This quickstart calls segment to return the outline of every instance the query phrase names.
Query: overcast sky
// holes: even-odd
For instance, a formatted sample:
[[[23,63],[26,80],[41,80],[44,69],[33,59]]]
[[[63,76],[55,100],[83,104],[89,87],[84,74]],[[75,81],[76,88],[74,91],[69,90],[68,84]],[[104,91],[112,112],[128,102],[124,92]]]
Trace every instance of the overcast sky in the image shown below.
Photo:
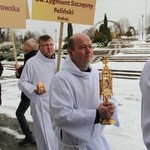
[[[98,23],[98,22],[103,20],[105,12],[108,20],[119,21],[122,17],[126,17],[129,21],[131,26],[134,26],[137,30],[142,21],[142,15],[144,16],[143,19],[145,19],[145,14],[150,15],[150,0],[96,0],[96,7],[94,20],[94,24]],[[60,23],[58,22],[39,21],[32,20],[28,20],[27,23],[27,28],[25,29],[32,31],[39,31],[41,34],[44,31],[51,35],[54,38],[56,36],[55,32],[57,29],[57,37],[59,34],[59,29]],[[91,27],[92,26],[85,25],[73,24],[73,32],[82,32],[82,30],[86,29]],[[31,13],[32,4],[32,0],[28,0],[30,12]],[[66,32],[66,25],[65,23],[64,30],[64,35]]]

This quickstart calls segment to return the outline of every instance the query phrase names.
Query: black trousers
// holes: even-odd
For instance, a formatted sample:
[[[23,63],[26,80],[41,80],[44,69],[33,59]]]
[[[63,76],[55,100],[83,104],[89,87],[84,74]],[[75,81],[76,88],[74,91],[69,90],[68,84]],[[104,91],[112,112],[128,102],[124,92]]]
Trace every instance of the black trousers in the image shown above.
[[[33,137],[32,134],[31,129],[30,131],[29,126],[25,117],[25,113],[28,108],[29,108],[30,104],[30,100],[28,99],[23,100],[25,99],[21,99],[21,100],[18,107],[16,111],[16,116],[17,118],[23,133],[26,137],[27,138],[32,138]]]
[[[1,82],[0,84],[0,106],[2,103],[1,95],[2,97],[1,90]]]

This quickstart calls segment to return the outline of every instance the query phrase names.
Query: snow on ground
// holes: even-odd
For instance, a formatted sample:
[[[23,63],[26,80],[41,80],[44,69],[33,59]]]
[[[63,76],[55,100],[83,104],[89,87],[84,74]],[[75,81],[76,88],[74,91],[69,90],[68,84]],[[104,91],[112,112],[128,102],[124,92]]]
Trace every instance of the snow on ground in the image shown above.
[[[120,105],[119,107],[119,111],[120,127],[108,126],[105,129],[106,136],[113,149],[114,150],[146,150],[142,139],[141,124],[141,95],[139,87],[139,80],[124,79],[120,79],[114,78],[113,81],[113,85],[114,95],[118,100]],[[14,70],[6,70],[5,68],[3,75],[4,79],[3,77],[0,81],[2,85],[2,96],[3,104],[0,108],[0,113],[4,113],[9,116],[15,118],[15,112],[18,105],[20,101],[20,92],[18,88],[18,81],[19,80],[14,77]],[[109,66],[110,66],[111,69],[132,70],[139,70],[141,71],[145,63],[143,62],[110,62]],[[32,121],[31,115],[30,114],[30,110],[28,110],[26,114],[28,120]],[[102,68],[102,63],[98,63],[92,65],[97,68]],[[0,130],[6,130],[10,134],[14,133],[8,129],[2,129],[0,126]],[[20,135],[16,135],[18,133],[15,133],[16,138],[21,136]]]
[[[111,68],[113,70],[127,70],[138,71],[142,71],[142,70],[144,66],[145,62],[109,62],[108,64],[109,68]],[[94,63],[93,66],[98,69],[104,68],[103,67],[103,66],[102,62],[97,62],[99,63]]]

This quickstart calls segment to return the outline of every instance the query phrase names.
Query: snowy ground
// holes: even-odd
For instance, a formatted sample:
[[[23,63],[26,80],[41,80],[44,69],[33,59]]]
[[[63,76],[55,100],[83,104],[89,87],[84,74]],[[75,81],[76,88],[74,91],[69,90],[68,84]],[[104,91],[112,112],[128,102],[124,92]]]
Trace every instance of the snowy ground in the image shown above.
[[[107,126],[105,132],[108,140],[112,146],[114,150],[146,150],[146,149],[143,143],[141,129],[140,121],[141,117],[141,94],[139,88],[139,80],[124,79],[120,79],[114,78],[113,81],[113,85],[114,95],[118,100],[120,104],[119,109],[120,126],[119,128],[112,126]],[[2,79],[0,81],[2,85],[2,94],[3,104],[0,108],[0,113],[4,113],[8,116],[15,118],[15,112],[17,107],[20,100],[20,92],[17,85],[18,81],[19,80],[14,77],[14,70],[6,70],[6,68],[5,68]],[[121,62],[117,63],[110,63],[110,67],[113,69],[118,68],[130,70],[139,70],[141,71],[145,63],[141,62],[134,62],[136,63],[128,62],[129,63]],[[32,121],[32,119],[30,115],[29,109],[26,115],[28,119],[28,120]],[[102,68],[101,62],[97,64],[94,64],[94,67],[101,68]],[[1,126],[0,130],[2,130]]]

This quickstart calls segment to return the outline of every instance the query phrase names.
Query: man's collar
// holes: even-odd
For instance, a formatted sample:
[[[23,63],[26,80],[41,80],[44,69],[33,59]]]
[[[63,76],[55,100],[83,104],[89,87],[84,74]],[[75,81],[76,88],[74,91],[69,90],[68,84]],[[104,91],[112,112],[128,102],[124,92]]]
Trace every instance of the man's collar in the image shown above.
[[[55,53],[53,53],[50,58],[51,59],[55,59]]]

